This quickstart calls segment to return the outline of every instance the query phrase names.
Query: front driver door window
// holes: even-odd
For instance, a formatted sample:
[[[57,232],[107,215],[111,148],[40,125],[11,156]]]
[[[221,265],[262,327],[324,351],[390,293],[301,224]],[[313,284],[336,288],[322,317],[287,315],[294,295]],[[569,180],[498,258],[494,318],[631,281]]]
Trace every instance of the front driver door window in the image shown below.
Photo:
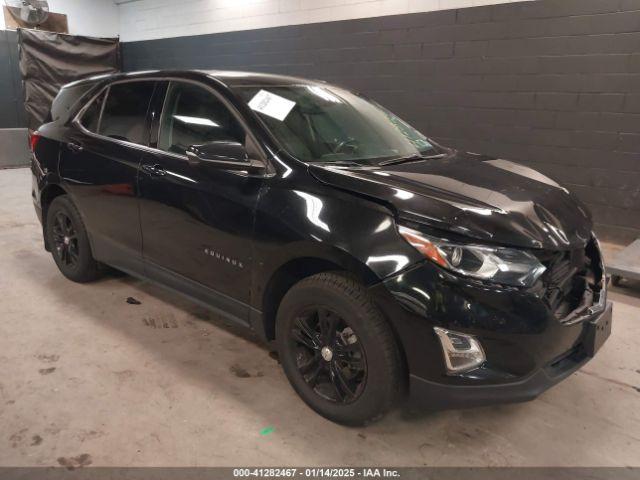
[[[153,107],[158,125],[152,126],[152,131],[157,130],[157,144],[150,143],[158,148],[145,154],[140,171],[139,182],[141,193],[141,222],[143,234],[143,253],[149,277],[162,277],[164,282],[176,282],[173,287],[213,304],[222,302],[221,307],[246,323],[250,294],[253,215],[263,180],[240,175],[203,162],[198,165],[190,165],[185,153],[189,146],[221,141],[245,143],[246,133],[239,120],[214,92],[202,86],[186,82],[170,81],[163,101],[156,101]]]
[[[225,105],[210,92],[196,85],[183,83],[170,83],[161,118],[158,148],[165,151],[178,154],[184,154],[190,145],[200,145],[217,141],[232,141],[244,144],[245,137],[243,128]]]

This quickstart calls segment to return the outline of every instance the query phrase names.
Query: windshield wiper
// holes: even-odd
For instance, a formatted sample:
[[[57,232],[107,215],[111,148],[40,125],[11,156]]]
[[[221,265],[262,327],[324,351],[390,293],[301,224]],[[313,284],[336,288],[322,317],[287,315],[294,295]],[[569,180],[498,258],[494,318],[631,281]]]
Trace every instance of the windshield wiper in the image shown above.
[[[383,166],[394,165],[418,161],[442,158],[448,154],[445,153],[436,154],[427,156],[424,156],[417,154],[404,157],[396,158],[380,162],[378,165]]]
[[[352,166],[361,166],[363,165],[359,163],[354,161],[346,160],[334,160],[332,161],[322,161],[308,162],[311,164],[321,166],[343,166],[347,167]]]

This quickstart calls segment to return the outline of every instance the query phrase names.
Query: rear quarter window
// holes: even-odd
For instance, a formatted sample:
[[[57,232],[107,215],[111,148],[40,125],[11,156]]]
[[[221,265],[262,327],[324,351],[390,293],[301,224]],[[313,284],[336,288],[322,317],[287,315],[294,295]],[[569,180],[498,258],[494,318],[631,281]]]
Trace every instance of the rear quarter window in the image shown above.
[[[92,132],[97,133],[99,128],[99,124],[100,116],[106,95],[106,91],[102,91],[96,98],[92,100],[89,106],[85,111],[80,121],[84,128]]]

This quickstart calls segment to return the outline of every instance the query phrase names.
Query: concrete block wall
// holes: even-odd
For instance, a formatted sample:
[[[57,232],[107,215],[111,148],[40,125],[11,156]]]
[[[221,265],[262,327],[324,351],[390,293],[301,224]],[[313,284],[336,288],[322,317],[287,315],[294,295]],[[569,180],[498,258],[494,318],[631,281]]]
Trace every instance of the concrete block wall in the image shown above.
[[[640,0],[543,0],[441,11],[126,43],[122,46],[125,70],[160,68],[216,68],[285,73],[327,80],[367,93],[443,144],[514,160],[542,171],[574,191],[592,210],[600,237],[610,241],[627,242],[640,235]]]
[[[132,41],[203,34],[301,24],[410,13],[533,0],[182,0],[178,2],[171,0],[114,0],[119,5],[121,37],[123,41]]]

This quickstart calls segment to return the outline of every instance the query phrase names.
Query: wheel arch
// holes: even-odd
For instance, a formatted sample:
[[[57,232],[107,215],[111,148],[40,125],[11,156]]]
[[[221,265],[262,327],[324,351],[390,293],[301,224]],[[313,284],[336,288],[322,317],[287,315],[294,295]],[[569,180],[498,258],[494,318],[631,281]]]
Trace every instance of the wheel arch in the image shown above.
[[[63,195],[67,195],[68,193],[63,187],[58,184],[48,184],[42,191],[40,195],[40,204],[42,211],[42,224],[45,248],[48,251],[50,251],[50,246],[48,243],[46,232],[47,224],[47,219],[48,209],[55,198]]]
[[[305,255],[290,259],[275,269],[264,286],[260,302],[262,313],[261,318],[260,333],[269,341],[275,340],[275,324],[277,311],[284,296],[291,287],[303,279],[321,272],[334,271],[341,271],[353,276],[366,286],[373,285],[381,279],[366,265],[362,263],[356,258],[351,256],[347,252],[335,251],[324,255]]]

